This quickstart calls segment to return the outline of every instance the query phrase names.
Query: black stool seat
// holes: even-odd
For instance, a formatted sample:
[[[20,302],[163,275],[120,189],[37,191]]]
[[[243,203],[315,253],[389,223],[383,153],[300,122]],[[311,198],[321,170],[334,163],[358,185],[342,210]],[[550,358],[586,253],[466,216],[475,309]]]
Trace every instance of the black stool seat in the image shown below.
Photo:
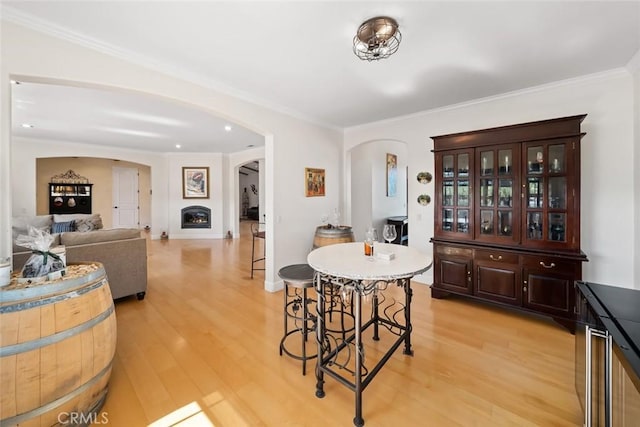
[[[294,264],[296,265],[291,265],[281,268],[278,273],[279,277],[289,285],[298,288],[306,288],[313,287],[313,283],[315,272],[315,270],[307,264]]]
[[[317,357],[317,351],[309,355],[307,353],[306,344],[308,340],[308,335],[313,335],[315,331],[316,318],[309,309],[308,305],[315,303],[314,299],[308,297],[307,293],[308,289],[314,286],[315,271],[307,264],[295,264],[283,267],[279,270],[278,275],[283,279],[284,285],[284,335],[280,343],[279,350],[280,355],[284,353],[293,358],[302,361],[302,373],[306,376],[306,361]],[[299,332],[301,336],[301,354],[296,354],[286,348],[285,343],[288,337]],[[291,320],[292,328],[288,328]]]

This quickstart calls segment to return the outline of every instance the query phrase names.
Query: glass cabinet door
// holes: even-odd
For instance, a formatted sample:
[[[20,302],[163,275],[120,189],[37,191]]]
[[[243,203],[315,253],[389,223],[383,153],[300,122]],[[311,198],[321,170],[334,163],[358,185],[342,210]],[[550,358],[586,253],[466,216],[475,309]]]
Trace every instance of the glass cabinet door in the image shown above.
[[[477,160],[476,169],[478,171],[477,186],[479,190],[476,208],[476,222],[478,226],[475,231],[476,239],[490,241],[516,240],[520,237],[516,233],[518,226],[514,227],[514,221],[517,215],[514,211],[516,207],[514,203],[514,191],[517,186],[520,150],[517,144],[504,145],[484,147],[476,149]]]
[[[494,190],[493,185],[495,180],[491,179],[481,178],[480,181],[480,207],[488,207],[493,206]]]
[[[470,235],[472,227],[472,174],[471,167],[473,163],[473,150],[457,150],[441,154],[441,171],[442,183],[440,188],[442,209],[439,213],[439,227],[442,232],[453,233],[462,236]]]
[[[527,164],[523,177],[525,197],[523,205],[526,212],[524,216],[524,225],[525,229],[523,242],[532,246],[542,246],[549,242],[556,242],[566,245],[568,241],[567,233],[568,191],[570,177],[567,173],[568,169],[567,160],[567,150],[571,148],[569,142],[556,141],[545,143],[528,143],[526,147],[526,158]]]

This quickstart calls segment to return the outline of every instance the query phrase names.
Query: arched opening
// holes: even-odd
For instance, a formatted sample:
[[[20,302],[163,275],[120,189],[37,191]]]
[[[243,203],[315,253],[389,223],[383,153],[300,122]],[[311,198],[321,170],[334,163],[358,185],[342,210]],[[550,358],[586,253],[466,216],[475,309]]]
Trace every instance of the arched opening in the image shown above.
[[[229,168],[233,169],[234,162],[229,162],[228,158],[247,157],[261,162],[260,169],[266,171],[269,159],[265,154],[265,141],[269,140],[273,145],[273,137],[268,137],[251,127],[209,109],[153,94],[106,86],[50,79],[43,79],[20,76],[18,81],[72,88],[87,88],[108,93],[124,94],[152,99],[152,103],[167,103],[183,108],[197,110],[215,120],[232,123],[232,133],[241,132],[258,137],[260,141],[244,139],[239,152],[223,152],[207,153],[203,157],[198,150],[188,153],[154,149],[144,150],[140,147],[112,146],[105,144],[93,144],[91,140],[79,141],[68,138],[35,138],[12,133],[11,138],[13,164],[11,176],[12,188],[12,215],[36,215],[36,157],[89,157],[127,161],[148,165],[151,174],[149,193],[153,196],[149,224],[142,220],[141,225],[149,225],[152,229],[152,238],[159,238],[163,231],[180,228],[180,212],[183,206],[180,184],[179,167],[181,163],[194,166],[201,166],[198,162],[205,158],[216,166],[210,169],[217,175],[212,178],[212,196],[206,204],[211,208],[214,221],[214,231],[206,238],[224,238],[229,230],[237,230],[237,201],[239,197],[237,181],[231,180]],[[258,191],[261,198],[266,198],[267,176],[263,175],[260,180]],[[146,117],[151,124],[160,127],[164,124],[160,122],[153,123],[153,115],[138,111],[138,117]],[[18,111],[16,101],[21,98],[12,95],[12,111]],[[260,202],[260,213],[268,210],[268,203]],[[267,250],[272,251],[274,246],[267,241]],[[234,183],[235,191],[229,187],[229,183]],[[200,231],[196,229],[185,231],[196,233]],[[273,271],[272,266],[266,272]],[[268,239],[273,239],[270,233]]]
[[[381,236],[382,229],[388,218],[399,216],[407,216],[407,203],[408,185],[407,180],[408,148],[406,142],[391,140],[377,140],[364,142],[352,148],[347,154],[347,163],[346,184],[350,194],[350,208],[351,222],[356,240],[363,240],[366,229],[370,227],[375,227]],[[388,163],[389,157],[395,159],[393,167]]]

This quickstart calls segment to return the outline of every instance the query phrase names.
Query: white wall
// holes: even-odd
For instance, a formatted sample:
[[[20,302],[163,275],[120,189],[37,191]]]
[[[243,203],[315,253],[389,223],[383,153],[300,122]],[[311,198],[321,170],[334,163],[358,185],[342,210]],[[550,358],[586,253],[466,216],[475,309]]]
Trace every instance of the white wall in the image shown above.
[[[357,241],[363,241],[367,227],[373,223],[372,208],[372,200],[373,186],[371,185],[372,165],[370,158],[365,148],[367,144],[363,144],[350,152],[350,183],[351,187],[350,198],[351,205],[350,218],[345,218],[342,222],[351,226]]]
[[[194,153],[176,154],[167,154],[168,164],[168,190],[169,194],[168,203],[169,226],[167,231],[170,238],[182,239],[223,238],[226,231],[224,227],[224,207],[223,181],[225,177],[223,169],[222,153]],[[182,167],[209,167],[209,199],[182,199]],[[211,209],[211,229],[181,229],[181,209],[191,205],[204,206]]]
[[[366,230],[371,226],[375,227],[378,231],[380,239],[382,239],[382,229],[388,217],[406,215],[406,205],[407,189],[406,172],[408,157],[407,143],[393,141],[372,141],[357,146],[352,149],[350,154],[351,162],[351,201],[352,207],[350,224],[353,228],[356,240],[364,240]],[[397,154],[397,194],[393,197],[386,197],[386,153]]]
[[[336,209],[342,212],[341,200],[343,196],[342,160],[330,160],[337,157],[342,159],[342,144],[335,145],[328,140],[311,146],[305,145],[304,150],[299,147],[295,148],[296,159],[280,158],[272,165],[276,183],[287,183],[287,189],[280,187],[274,189],[274,201],[275,205],[286,207],[276,213],[273,219],[276,223],[275,236],[276,241],[283,244],[282,249],[287,259],[296,259],[300,262],[306,262],[306,257],[312,246],[316,227],[321,224],[321,219],[324,214],[330,214]],[[314,168],[325,169],[325,197],[305,197],[305,168]],[[267,221],[269,221],[269,212],[266,211]],[[285,199],[290,201],[284,206]],[[296,245],[288,245],[295,241]]]
[[[608,72],[469,103],[345,130],[345,153],[357,144],[375,139],[391,139],[407,142],[409,154],[409,176],[414,177],[419,171],[434,171],[431,136],[587,113],[581,129],[587,134],[582,141],[581,247],[590,260],[583,265],[583,280],[628,287],[640,287],[634,280],[634,206],[638,197],[634,185],[634,168],[640,167],[637,156],[634,164],[633,128],[634,124],[633,77],[625,69]],[[426,253],[433,253],[429,240],[433,235],[433,203],[425,207],[410,202],[426,189],[414,179],[409,179],[409,243]],[[432,271],[416,279],[432,284]],[[433,184],[428,184],[427,193],[434,197]]]
[[[286,265],[304,261],[318,220],[316,212],[341,208],[342,194],[342,132],[304,121],[171,76],[152,71],[148,68],[8,22],[3,21],[0,30],[0,82],[1,98],[0,185],[4,202],[16,185],[10,169],[22,167],[20,163],[9,163],[12,149],[10,131],[10,79],[45,82],[69,83],[137,91],[185,103],[224,118],[231,123],[246,127],[265,136],[264,159],[264,206],[267,222],[265,289],[276,290],[283,285],[276,277],[277,270]],[[165,156],[148,153],[121,157],[122,159],[150,165],[152,169],[152,221],[156,230],[171,226],[167,206],[174,206],[176,202],[170,192],[171,180],[178,165],[171,162],[171,175],[168,160]],[[305,166],[323,167],[327,169],[327,197],[307,199],[303,194],[303,171]],[[237,197],[231,186],[236,185],[230,161],[224,157],[219,163],[226,179],[220,183],[227,220],[223,225],[232,224],[230,212],[237,209]],[[11,200],[0,206],[0,259],[11,254]],[[118,150],[90,147],[77,147],[79,154],[98,157],[119,157]],[[33,210],[35,201],[24,200],[18,195],[21,206]],[[30,176],[24,186],[34,185],[35,172],[31,169]],[[50,156],[58,147],[40,147]]]
[[[260,221],[264,221],[265,217],[264,213],[265,211],[264,207],[265,205],[265,187],[266,189],[265,180],[265,161],[262,157],[259,161],[259,175],[258,196],[259,218]]]
[[[634,166],[634,203],[634,213],[633,218],[638,218],[640,215],[640,181],[640,49],[629,63],[627,67],[633,76],[634,84]],[[636,221],[632,221],[633,227],[635,227],[634,238],[634,263],[635,267],[634,274],[636,287],[640,288],[640,226]]]

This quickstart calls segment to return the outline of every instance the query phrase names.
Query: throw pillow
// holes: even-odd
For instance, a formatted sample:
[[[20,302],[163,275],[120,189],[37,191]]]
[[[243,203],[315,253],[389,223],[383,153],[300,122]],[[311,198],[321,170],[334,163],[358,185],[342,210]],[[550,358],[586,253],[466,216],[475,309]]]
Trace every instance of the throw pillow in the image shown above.
[[[102,220],[99,214],[94,214],[87,218],[77,219],[75,221],[75,230],[81,232],[86,232],[91,231],[98,230],[103,228]]]
[[[52,225],[52,233],[56,233],[71,232],[75,230],[75,222],[76,221],[73,220],[66,222],[54,222]]]

